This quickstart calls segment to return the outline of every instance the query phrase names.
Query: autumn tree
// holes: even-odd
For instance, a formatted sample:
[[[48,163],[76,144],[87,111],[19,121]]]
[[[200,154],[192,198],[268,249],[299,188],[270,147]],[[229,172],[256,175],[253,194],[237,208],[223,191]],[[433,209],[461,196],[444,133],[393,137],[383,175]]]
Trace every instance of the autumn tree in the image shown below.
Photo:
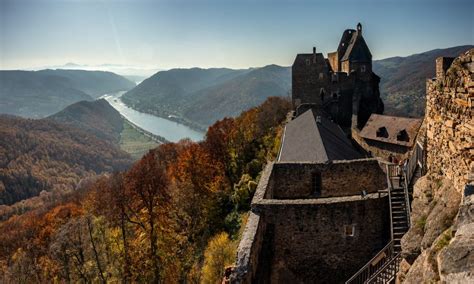
[[[158,250],[158,239],[160,234],[165,234],[165,230],[169,225],[169,221],[167,217],[169,206],[168,179],[165,172],[165,168],[156,157],[155,153],[151,151],[138,162],[132,168],[128,173],[126,179],[126,194],[132,202],[126,205],[129,213],[127,220],[138,227],[141,231],[147,235],[148,249],[151,272],[151,282],[160,282],[162,268],[161,266],[162,260]]]

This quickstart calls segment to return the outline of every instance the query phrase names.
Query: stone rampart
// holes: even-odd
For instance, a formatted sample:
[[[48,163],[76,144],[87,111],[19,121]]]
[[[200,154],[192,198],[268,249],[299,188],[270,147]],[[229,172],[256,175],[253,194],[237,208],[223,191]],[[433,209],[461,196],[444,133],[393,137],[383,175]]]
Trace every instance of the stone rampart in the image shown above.
[[[308,162],[294,162],[274,163],[271,176],[269,180],[269,189],[267,192],[268,197],[276,199],[291,199],[310,198],[314,197],[314,176],[319,174],[321,182],[321,193],[317,197],[332,197],[354,195],[359,195],[364,191],[367,193],[373,193],[383,189],[381,185],[386,184],[386,178],[376,159],[358,159],[360,160],[340,161],[334,161],[323,164],[319,164]]]

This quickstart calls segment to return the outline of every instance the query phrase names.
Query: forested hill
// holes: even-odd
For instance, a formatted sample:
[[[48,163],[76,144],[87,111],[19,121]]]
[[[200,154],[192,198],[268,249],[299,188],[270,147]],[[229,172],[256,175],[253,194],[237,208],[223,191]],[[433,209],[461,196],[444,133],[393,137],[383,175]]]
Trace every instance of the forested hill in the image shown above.
[[[133,88],[135,84],[120,76],[109,72],[95,71],[69,70],[42,70],[40,71],[0,71],[0,113],[9,114],[32,118],[41,118],[55,113],[63,109],[67,106],[78,101],[91,100],[105,93],[110,93],[122,90],[127,90]]]
[[[58,282],[115,283],[221,283],[224,267],[234,262],[237,245],[261,171],[269,160],[275,159],[279,148],[283,122],[291,106],[289,101],[274,97],[234,118],[227,118],[217,122],[209,128],[204,141],[197,143],[186,140],[176,143],[163,144],[147,154],[127,171],[101,178],[78,192],[76,197],[58,202],[54,208],[31,211],[0,223],[0,260],[0,283],[23,282],[49,282],[53,279]],[[21,141],[13,141],[15,146]]]
[[[106,100],[102,99],[94,101],[83,101],[75,103],[67,107],[63,110],[47,118],[63,123],[71,125],[75,127],[83,129],[90,133],[95,134],[98,138],[107,140],[114,143],[118,143],[120,139],[120,135],[123,129],[123,119],[118,111],[113,108]]]
[[[39,194],[42,190],[49,191],[64,191],[73,189],[82,178],[100,173],[126,169],[131,163],[131,157],[117,148],[114,144],[98,138],[94,135],[85,131],[47,119],[38,120],[26,119],[5,115],[0,115],[0,204],[10,204]]]
[[[287,96],[291,86],[291,68],[274,65],[264,66],[266,67],[241,70],[223,69],[202,69],[198,68],[186,69],[174,69],[167,71],[161,71],[144,81],[136,87],[125,94],[122,99],[125,103],[139,110],[165,117],[171,115],[179,117],[180,121],[190,125],[205,128],[217,120],[227,116],[236,116],[246,109],[259,105],[269,96]]]
[[[405,57],[395,57],[373,61],[373,69],[375,73],[381,77],[381,83],[380,85],[381,95],[385,105],[385,113],[403,116],[409,116],[420,117],[424,115],[426,87],[426,79],[431,78],[435,76],[435,59],[440,56],[455,57],[469,49],[474,47],[470,45],[441,49],[437,49]]]

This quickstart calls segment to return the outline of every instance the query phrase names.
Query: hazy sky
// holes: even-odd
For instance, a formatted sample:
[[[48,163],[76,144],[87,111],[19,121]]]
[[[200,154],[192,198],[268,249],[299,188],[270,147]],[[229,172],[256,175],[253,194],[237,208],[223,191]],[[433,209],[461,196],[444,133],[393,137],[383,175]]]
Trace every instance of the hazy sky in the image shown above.
[[[0,69],[11,69],[58,65],[72,62],[80,64],[122,64],[152,68],[195,67],[220,67],[243,68],[270,64],[291,65],[297,53],[311,52],[313,44],[320,51],[325,53],[335,50],[344,29],[355,28],[357,22],[363,23],[363,33],[375,59],[400,55],[404,56],[433,49],[474,43],[474,0],[384,0],[276,1],[235,1],[225,0],[213,1],[187,0],[158,1],[66,0],[0,0]]]

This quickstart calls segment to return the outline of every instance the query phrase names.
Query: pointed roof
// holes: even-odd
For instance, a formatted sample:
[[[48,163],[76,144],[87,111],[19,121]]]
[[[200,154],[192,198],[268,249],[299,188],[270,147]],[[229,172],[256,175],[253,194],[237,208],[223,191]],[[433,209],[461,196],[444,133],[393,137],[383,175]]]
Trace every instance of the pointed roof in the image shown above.
[[[288,123],[286,126],[279,157],[279,161],[308,161],[320,163],[336,160],[347,160],[364,158],[353,146],[340,127],[335,123],[324,117],[317,116],[315,112],[310,109]]]
[[[347,48],[344,55],[341,60],[342,61],[350,60],[357,61],[370,61],[372,57],[372,56],[368,47],[362,35],[359,31],[355,31],[357,32],[353,32]]]

